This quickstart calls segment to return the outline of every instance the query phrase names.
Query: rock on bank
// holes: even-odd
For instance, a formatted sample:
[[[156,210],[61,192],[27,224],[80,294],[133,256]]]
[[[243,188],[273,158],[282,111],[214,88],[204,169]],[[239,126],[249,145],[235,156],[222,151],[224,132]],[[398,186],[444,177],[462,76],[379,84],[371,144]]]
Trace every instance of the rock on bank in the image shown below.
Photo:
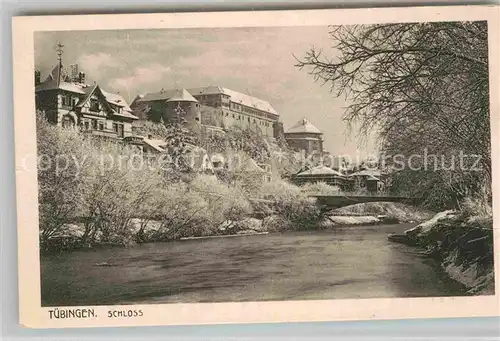
[[[468,290],[469,294],[479,294],[486,295],[494,293],[493,236],[492,221],[491,217],[469,216],[453,210],[449,210],[437,214],[429,220],[409,230],[405,231],[404,235],[390,235],[388,240],[425,247],[429,255],[433,256],[439,259],[444,270],[450,277],[464,285]]]

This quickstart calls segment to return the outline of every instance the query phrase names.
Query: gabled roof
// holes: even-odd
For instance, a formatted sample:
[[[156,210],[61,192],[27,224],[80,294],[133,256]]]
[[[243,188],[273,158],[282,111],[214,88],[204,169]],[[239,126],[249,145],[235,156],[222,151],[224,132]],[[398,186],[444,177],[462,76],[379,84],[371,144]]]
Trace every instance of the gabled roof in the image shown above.
[[[365,169],[348,175],[350,177],[360,176],[364,176],[378,178],[382,175],[381,174],[380,170],[374,169]]]
[[[330,175],[342,177],[344,176],[343,174],[331,168],[327,167],[323,165],[322,165],[303,171],[296,175],[297,176],[320,175]]]
[[[84,88],[85,97],[81,98],[75,107],[82,107],[89,99],[93,94],[98,93],[102,98],[106,104],[109,111],[112,115],[132,119],[138,119],[132,112],[130,108],[126,103],[122,96],[118,94],[113,94],[104,91],[96,84],[91,87]],[[116,105],[122,108],[121,112],[115,111],[111,104]]]
[[[58,63],[49,74],[43,83],[36,85],[35,92],[58,89],[80,94],[86,94],[82,89],[88,85],[71,82],[69,80],[65,75],[62,65]]]
[[[192,88],[187,90],[194,96],[202,95],[223,94],[231,97],[230,100],[238,104],[244,105],[248,107],[252,107],[262,111],[268,112],[273,114],[278,115],[278,113],[272,106],[269,102],[237,91],[222,87],[218,86],[206,86],[208,87]]]
[[[76,107],[82,107],[88,100],[92,95],[94,93],[95,93],[98,88],[98,86],[99,85],[95,84],[91,87],[85,88],[84,95],[85,93],[85,97],[81,98],[77,104]]]
[[[134,115],[132,110],[125,100],[120,94],[110,93],[105,91],[101,89],[101,91],[105,98],[108,103],[121,107],[121,112],[119,113],[115,111],[113,111],[113,115],[132,119],[139,119],[138,117]]]
[[[322,134],[322,132],[309,121],[305,118],[304,118],[291,127],[285,132],[286,134],[303,133]]]
[[[108,102],[115,105],[125,108],[129,108],[129,107],[124,98],[119,94],[110,93],[101,89],[101,91],[105,97]]]
[[[186,89],[183,88],[179,89],[175,89],[163,90],[159,92],[153,93],[149,93],[143,96],[140,100],[141,102],[158,101],[162,100],[169,101],[181,101],[194,102],[198,102]]]
[[[238,154],[239,157],[232,159],[233,164],[229,165],[232,171],[236,173],[269,173],[258,165],[255,160],[245,153],[242,152]]]
[[[180,102],[184,101],[189,102],[198,102],[186,89],[182,88],[183,89],[174,89],[173,94],[172,92],[172,97],[171,97],[165,101],[169,102]]]
[[[43,83],[39,84],[35,89],[35,92],[58,89],[63,90],[81,95],[86,95],[77,103],[77,107],[81,107],[90,97],[96,90],[98,88],[108,106],[113,115],[133,119],[139,119],[133,114],[131,109],[123,97],[119,94],[111,93],[103,90],[96,84],[91,85],[77,82],[71,82],[65,73],[63,66],[59,62],[49,74]],[[114,111],[110,105],[118,106],[122,108],[120,113]]]

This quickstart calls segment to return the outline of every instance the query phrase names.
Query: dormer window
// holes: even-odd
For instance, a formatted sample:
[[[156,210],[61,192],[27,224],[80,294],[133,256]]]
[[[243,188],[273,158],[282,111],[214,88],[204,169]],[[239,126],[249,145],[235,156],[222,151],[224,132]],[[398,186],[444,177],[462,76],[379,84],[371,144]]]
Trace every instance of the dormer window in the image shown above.
[[[99,103],[97,99],[93,98],[91,98],[90,101],[90,111],[97,112],[101,111],[99,109]]]

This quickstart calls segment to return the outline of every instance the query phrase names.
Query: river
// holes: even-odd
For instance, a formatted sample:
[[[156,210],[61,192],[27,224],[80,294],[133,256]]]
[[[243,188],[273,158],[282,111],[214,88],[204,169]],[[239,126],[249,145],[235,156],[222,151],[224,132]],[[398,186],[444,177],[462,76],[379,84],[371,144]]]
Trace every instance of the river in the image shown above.
[[[108,247],[43,256],[41,262],[42,306],[99,305],[149,303],[242,301],[365,298],[413,297],[464,295],[463,288],[445,276],[436,262],[418,255],[419,249],[387,241],[387,233],[400,233],[413,225],[400,224],[396,225],[361,226],[340,228],[327,231],[299,232],[238,237],[216,238],[145,244],[130,248]],[[110,266],[96,266],[104,261]]]

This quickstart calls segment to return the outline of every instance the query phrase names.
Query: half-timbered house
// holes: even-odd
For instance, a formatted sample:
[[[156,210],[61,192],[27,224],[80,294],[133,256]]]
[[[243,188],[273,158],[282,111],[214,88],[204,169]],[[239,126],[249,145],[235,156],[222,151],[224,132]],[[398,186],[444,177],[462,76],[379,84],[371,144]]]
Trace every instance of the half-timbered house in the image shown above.
[[[121,95],[104,91],[98,84],[85,84],[85,74],[81,72],[74,72],[75,65],[72,65],[72,75],[68,75],[60,61],[53,69],[44,81],[40,83],[39,74],[35,74],[35,93],[37,110],[44,112],[49,122],[65,127],[73,127],[98,136],[121,139],[132,135],[132,122],[138,119],[132,112],[130,108]]]

